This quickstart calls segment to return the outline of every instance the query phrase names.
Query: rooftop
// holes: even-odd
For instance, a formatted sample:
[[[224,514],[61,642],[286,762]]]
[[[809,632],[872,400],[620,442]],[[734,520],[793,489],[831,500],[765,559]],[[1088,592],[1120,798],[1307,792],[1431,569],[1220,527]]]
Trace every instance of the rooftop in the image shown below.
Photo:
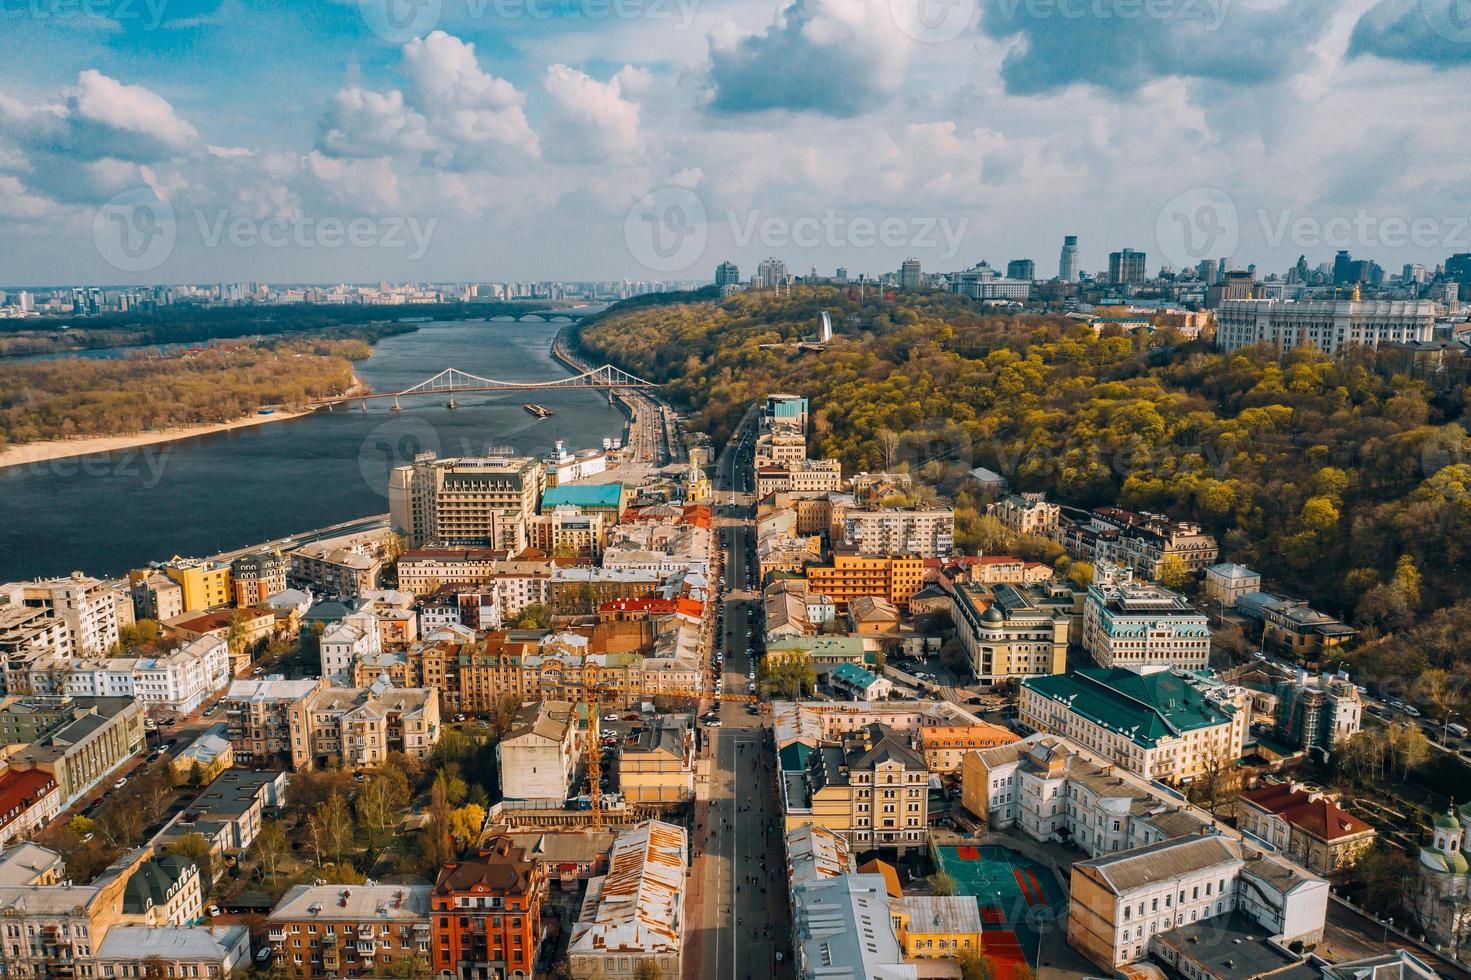
[[[609,484],[575,484],[563,485],[549,489],[543,494],[541,505],[543,511],[559,506],[592,507],[620,510],[624,487],[618,483]]]
[[[95,955],[98,960],[139,960],[156,956],[166,963],[216,962],[223,964],[231,950],[247,937],[249,929],[244,925],[225,926],[214,928],[169,926],[115,925],[108,929]]]
[[[345,920],[427,921],[430,914],[430,895],[433,886],[427,885],[297,885],[290,889],[270,914],[271,921]]]
[[[572,930],[569,946],[570,955],[600,955],[610,952],[642,952],[677,951],[682,943],[683,891],[688,858],[686,833],[682,827],[658,821],[649,821],[620,835],[611,852],[608,873],[590,882],[579,918]]]
[[[1243,864],[1241,847],[1235,841],[1219,836],[1209,835],[1164,840],[1127,851],[1076,863],[1073,867],[1091,869],[1119,896],[1145,886],[1176,879],[1211,868],[1232,866],[1239,867]]]
[[[1063,705],[1100,727],[1126,735],[1142,747],[1153,747],[1159,740],[1176,737],[1184,733],[1228,723],[1232,717],[1229,706],[1219,705],[1207,697],[1205,686],[1193,675],[1171,670],[1138,673],[1122,668],[1105,669],[1078,669],[1069,674],[1025,678],[1021,683],[1024,688]]]

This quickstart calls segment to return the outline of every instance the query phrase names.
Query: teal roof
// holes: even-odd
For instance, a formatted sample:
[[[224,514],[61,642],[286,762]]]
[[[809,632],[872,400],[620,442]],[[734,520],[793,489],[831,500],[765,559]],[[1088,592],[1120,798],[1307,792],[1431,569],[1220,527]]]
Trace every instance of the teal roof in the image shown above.
[[[834,667],[831,673],[836,678],[860,688],[866,688],[878,679],[874,674],[869,671],[848,662],[843,662]]]
[[[541,504],[544,511],[560,506],[567,506],[612,509],[620,509],[623,489],[621,483],[610,484],[572,484],[555,487],[545,491]]]
[[[1069,674],[1027,678],[1022,681],[1024,687],[1059,703],[1101,727],[1124,734],[1142,747],[1153,747],[1159,740],[1175,737],[1185,732],[1216,726],[1230,720],[1231,708],[1216,705],[1206,699],[1204,686],[1197,678],[1166,669],[1141,675],[1122,668],[1077,670]]]
[[[1452,874],[1462,875],[1467,873],[1471,868],[1466,858],[1460,851],[1448,852],[1443,852],[1430,848],[1421,848],[1421,862],[1434,870]]]
[[[800,742],[794,742],[782,748],[779,752],[779,760],[781,771],[786,772],[801,772],[805,771],[808,758],[813,751],[812,747]]]

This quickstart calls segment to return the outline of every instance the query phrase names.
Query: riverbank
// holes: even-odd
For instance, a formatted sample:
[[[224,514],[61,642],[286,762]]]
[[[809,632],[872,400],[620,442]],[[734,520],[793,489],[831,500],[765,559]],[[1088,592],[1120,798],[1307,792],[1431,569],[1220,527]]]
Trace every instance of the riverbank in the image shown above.
[[[0,469],[62,459],[124,451],[150,445],[247,428],[267,423],[298,418],[311,413],[311,410],[290,411],[278,408],[268,415],[255,414],[227,422],[177,427],[161,430],[124,435],[103,436],[61,440],[51,440],[19,444],[0,451]]]

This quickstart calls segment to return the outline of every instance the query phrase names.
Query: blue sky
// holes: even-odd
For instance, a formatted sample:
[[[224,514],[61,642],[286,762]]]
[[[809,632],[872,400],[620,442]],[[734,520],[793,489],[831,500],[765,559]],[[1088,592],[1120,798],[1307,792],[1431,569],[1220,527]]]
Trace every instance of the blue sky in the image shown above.
[[[0,283],[707,278],[725,257],[749,269],[770,254],[797,270],[888,272],[911,254],[935,271],[1028,256],[1053,275],[1062,234],[1079,234],[1084,268],[1100,269],[1113,248],[1145,249],[1151,268],[1220,256],[1282,270],[1302,252],[1316,265],[1342,246],[1394,269],[1471,248],[1471,0],[184,0],[0,0]],[[119,252],[111,237],[167,227],[166,248]]]

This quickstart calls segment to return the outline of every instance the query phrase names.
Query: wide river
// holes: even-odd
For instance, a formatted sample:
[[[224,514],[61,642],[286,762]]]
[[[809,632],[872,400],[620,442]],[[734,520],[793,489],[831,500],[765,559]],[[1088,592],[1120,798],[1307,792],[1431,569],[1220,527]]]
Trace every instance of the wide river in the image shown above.
[[[601,446],[604,438],[622,435],[624,418],[601,391],[589,390],[541,390],[460,396],[453,411],[443,395],[405,398],[402,413],[391,412],[391,399],[369,401],[366,414],[355,404],[290,420],[82,459],[56,460],[0,470],[0,582],[81,571],[100,576],[117,575],[152,560],[211,554],[386,511],[387,470],[428,449],[447,455],[476,455],[500,446],[540,456],[562,438],[572,450]],[[399,391],[450,367],[503,381],[556,380],[570,373],[548,353],[556,325],[491,321],[424,323],[416,332],[384,339],[355,370],[376,391]],[[539,421],[522,409],[527,401],[546,405],[557,414]]]

